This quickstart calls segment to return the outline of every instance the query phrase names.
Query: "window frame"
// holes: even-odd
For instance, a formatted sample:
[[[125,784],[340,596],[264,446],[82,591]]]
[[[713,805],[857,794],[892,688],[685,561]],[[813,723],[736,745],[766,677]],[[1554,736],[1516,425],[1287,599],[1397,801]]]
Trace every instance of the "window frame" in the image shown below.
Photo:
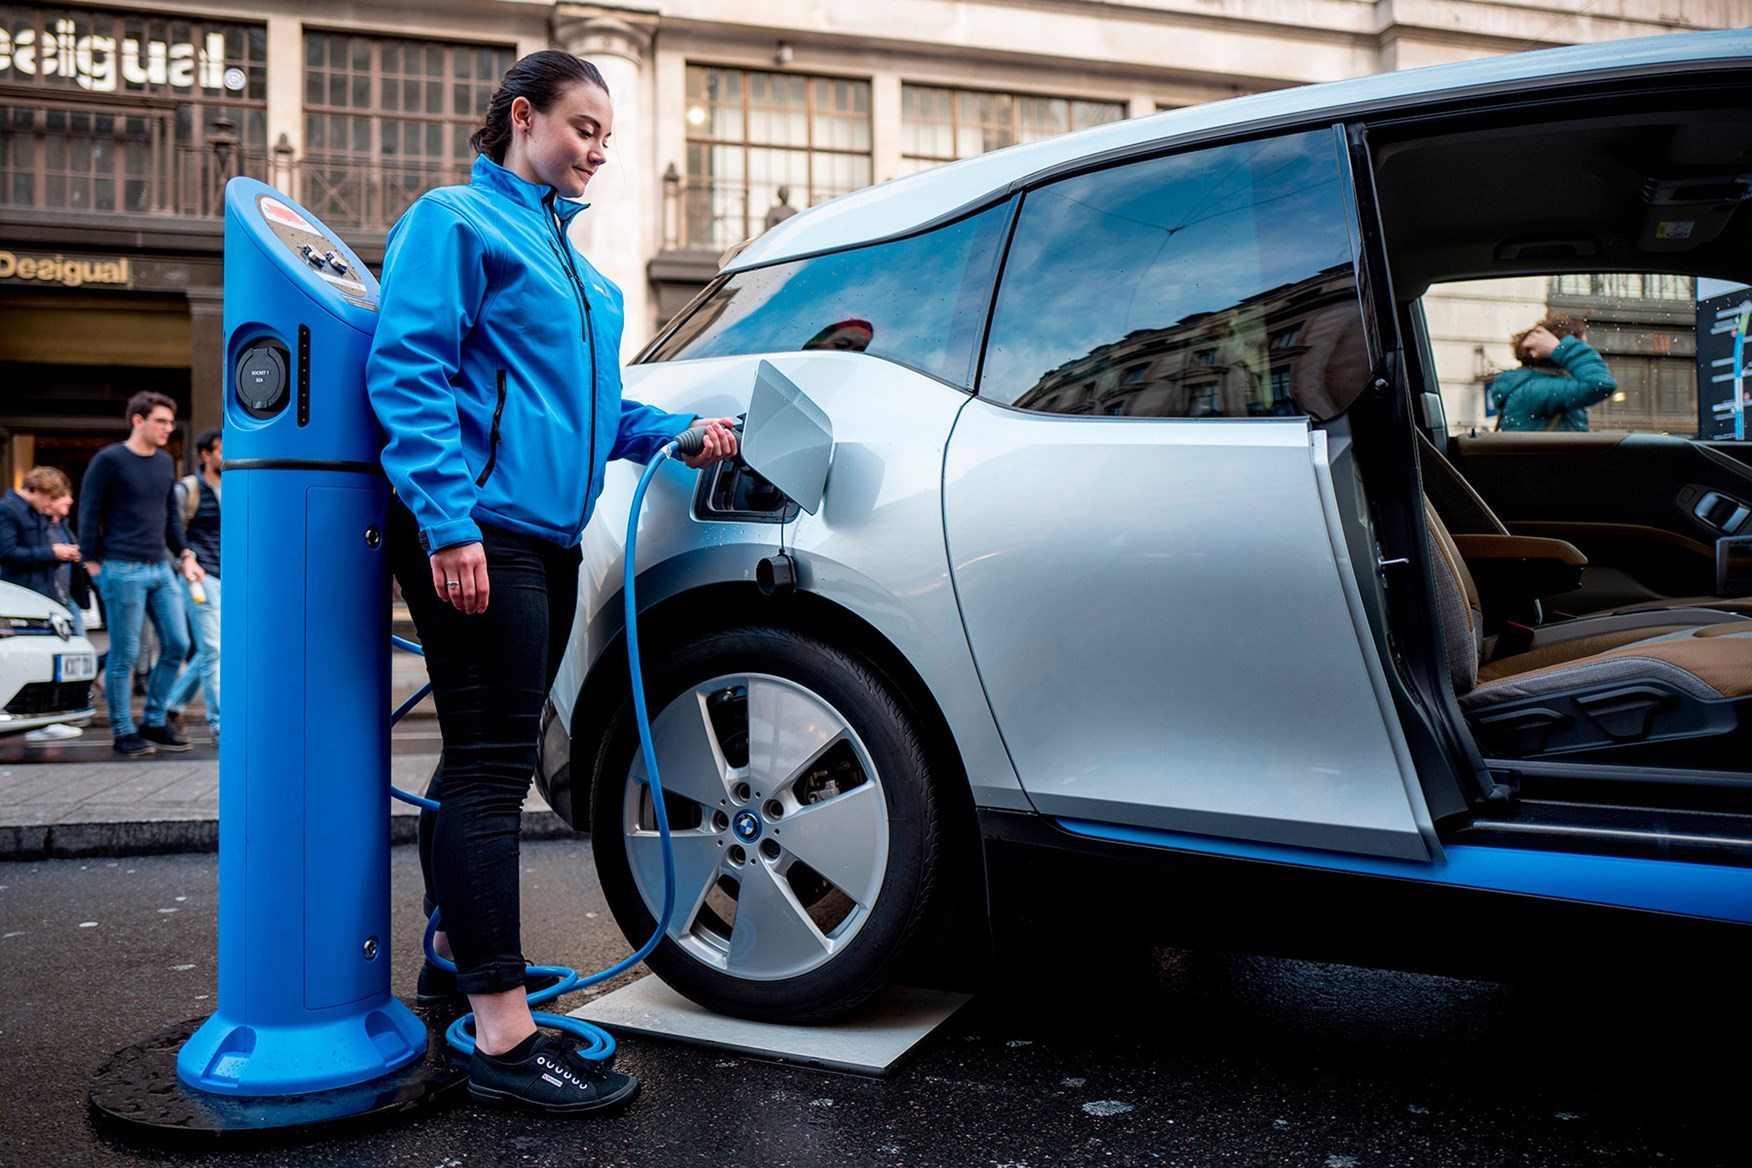
[[[515,45],[389,34],[381,31],[305,25],[301,31],[299,85],[310,87],[313,74],[319,74],[325,87],[336,77],[366,81],[368,96],[367,106],[341,105],[303,100],[304,147],[299,160],[301,200],[326,222],[355,230],[385,230],[406,210],[406,205],[390,210],[392,190],[386,179],[393,169],[413,178],[420,191],[449,183],[466,182],[476,156],[470,148],[452,149],[458,134],[466,135],[479,126],[485,108],[466,115],[388,110],[382,101],[383,85],[392,77],[400,85],[417,78],[420,85],[438,84],[444,108],[452,107],[456,84],[473,84],[486,100],[517,56]],[[401,153],[386,155],[383,148],[385,122],[412,123],[439,128],[442,157]],[[383,48],[390,44],[424,50],[436,48],[445,53],[445,72],[440,76],[411,74],[404,67],[390,74],[382,66]],[[363,69],[309,64],[312,40],[319,37],[349,47],[356,42],[369,46],[370,60]],[[365,123],[368,147],[363,152],[328,144],[312,150],[312,125],[319,119],[328,122]],[[497,53],[505,66],[492,76],[462,79],[454,72],[457,53]],[[331,203],[341,186],[360,183],[364,189],[354,215]],[[340,177],[327,180],[333,190],[319,198],[313,187],[323,173]]]
[[[750,173],[750,151],[783,151],[801,155],[805,159],[806,189],[801,193],[792,188],[793,206],[800,210],[843,193],[835,184],[815,181],[817,155],[866,160],[870,180],[865,187],[874,182],[875,152],[874,84],[872,77],[848,74],[797,72],[689,59],[684,61],[683,180],[686,185],[681,210],[685,246],[695,250],[719,251],[759,235],[766,211],[756,211],[749,198],[756,185]],[[750,135],[752,100],[747,78],[751,75],[804,81],[806,101],[802,111],[807,140],[802,145],[773,141],[752,142]],[[864,119],[869,141],[863,150],[816,145],[817,88],[820,83],[849,83],[864,86]],[[700,130],[687,121],[686,110],[693,105],[691,78],[693,71],[740,74],[743,79],[739,99],[741,135],[737,140],[710,136],[710,106],[729,107],[729,103],[716,98],[705,103],[708,112]],[[692,188],[703,185],[708,197],[702,216],[709,229],[721,221],[728,226],[731,215],[718,216],[712,208],[712,193],[722,184],[732,184],[741,192],[743,225],[741,234],[722,241],[692,239]],[[740,178],[725,179],[707,173],[695,174],[692,165],[696,147],[707,154],[720,148],[740,151]]]
[[[902,173],[914,173],[937,165],[972,157],[1011,145],[1021,144],[1127,119],[1128,107],[1124,99],[1108,99],[1072,96],[1065,94],[977,88],[902,80],[902,96]],[[970,154],[955,153],[947,157],[908,152],[906,144],[909,122],[906,106],[906,94],[908,90],[948,94],[950,98],[950,118],[948,123],[952,138],[958,138],[963,126],[985,126],[989,123],[972,122],[963,123],[960,117],[961,98],[965,96],[1004,98],[1010,101],[1008,126],[1010,141]],[[1026,101],[1061,101],[1067,104],[1067,123],[1065,128],[1040,137],[1025,137],[1021,132],[1021,106]],[[1079,104],[1093,106],[1110,106],[1119,112],[1116,118],[1081,126],[1075,124],[1074,111]],[[933,119],[930,124],[943,124]]]

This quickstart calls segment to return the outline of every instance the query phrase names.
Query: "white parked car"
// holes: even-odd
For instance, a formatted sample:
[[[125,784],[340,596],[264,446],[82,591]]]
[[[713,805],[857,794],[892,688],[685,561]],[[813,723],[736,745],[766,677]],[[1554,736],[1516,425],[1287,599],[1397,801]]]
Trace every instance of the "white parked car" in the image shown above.
[[[91,687],[96,675],[96,651],[90,640],[74,633],[72,619],[65,608],[34,591],[9,583],[0,583],[0,734],[20,733],[59,723],[74,726],[86,725],[95,713],[91,700]]]

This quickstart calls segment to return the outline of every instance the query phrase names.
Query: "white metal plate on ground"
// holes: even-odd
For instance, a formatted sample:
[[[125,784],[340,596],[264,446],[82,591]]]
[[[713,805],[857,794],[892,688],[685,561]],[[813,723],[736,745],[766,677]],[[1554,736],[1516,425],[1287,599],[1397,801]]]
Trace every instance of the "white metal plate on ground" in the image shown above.
[[[843,1022],[820,1026],[793,1026],[749,1021],[715,1014],[676,993],[654,976],[647,976],[570,1013],[621,1035],[635,1035],[696,1044],[805,1065],[877,1076],[886,1074],[903,1054],[949,1018],[969,998],[965,995],[903,987],[890,988],[861,1013]]]

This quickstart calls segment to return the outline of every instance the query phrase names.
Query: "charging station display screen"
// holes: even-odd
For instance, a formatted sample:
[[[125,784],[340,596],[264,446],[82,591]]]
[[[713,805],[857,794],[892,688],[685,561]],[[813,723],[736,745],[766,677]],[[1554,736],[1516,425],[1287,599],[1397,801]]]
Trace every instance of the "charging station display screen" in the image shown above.
[[[1700,439],[1746,441],[1752,420],[1752,380],[1746,368],[1749,324],[1752,320],[1752,290],[1743,289],[1699,301],[1697,309],[1697,376]]]

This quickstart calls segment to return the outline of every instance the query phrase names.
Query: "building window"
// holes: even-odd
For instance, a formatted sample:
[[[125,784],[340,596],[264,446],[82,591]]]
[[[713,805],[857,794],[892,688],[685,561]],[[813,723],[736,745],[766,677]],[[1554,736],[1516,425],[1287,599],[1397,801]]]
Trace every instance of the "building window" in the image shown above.
[[[686,74],[687,170],[684,246],[718,251],[760,233],[784,206],[800,209],[868,185],[872,182],[870,88],[868,81],[688,65]]]
[[[1122,103],[953,89],[918,85],[902,85],[903,173],[911,173],[948,161],[974,156],[991,150],[1123,119],[1126,111]]]
[[[515,49],[316,32],[305,33],[305,150],[301,165],[302,201],[325,222],[339,227],[382,227],[391,224],[424,190],[466,181],[476,155],[468,140],[484,116],[491,93],[515,59]]]
[[[142,14],[0,4],[0,204],[100,212],[137,212],[204,216],[221,214],[223,182],[238,173],[267,179],[266,102],[266,26]]]
[[[1569,273],[1550,277],[1548,307],[1586,322],[1586,338],[1606,362],[1618,386],[1615,393],[1587,409],[1591,428],[1696,434],[1699,422],[1697,373],[1696,280],[1692,276],[1661,273]]]

